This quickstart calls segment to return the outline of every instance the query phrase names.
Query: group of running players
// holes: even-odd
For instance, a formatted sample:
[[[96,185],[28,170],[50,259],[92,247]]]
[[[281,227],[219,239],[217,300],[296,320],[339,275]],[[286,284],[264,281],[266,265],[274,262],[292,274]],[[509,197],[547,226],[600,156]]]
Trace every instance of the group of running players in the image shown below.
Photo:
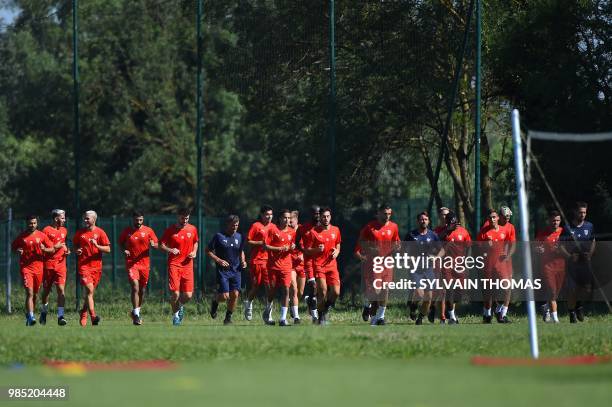
[[[280,299],[279,326],[288,326],[288,312],[294,324],[300,324],[299,301],[303,299],[313,323],[325,325],[339,295],[341,280],[337,261],[341,248],[340,228],[331,224],[332,210],[315,205],[311,207],[309,220],[300,225],[298,211],[282,209],[275,224],[273,209],[265,204],[245,237],[238,231],[240,220],[236,214],[227,216],[223,230],[215,234],[204,251],[216,264],[217,291],[210,310],[211,318],[216,319],[220,303],[227,302],[224,324],[231,324],[242,286],[241,273],[248,268],[251,284],[244,300],[244,318],[249,322],[253,317],[253,303],[261,288],[265,290],[265,307],[261,316],[265,325],[276,325],[273,316],[273,300]],[[142,325],[140,312],[150,269],[150,247],[167,253],[168,280],[173,325],[181,325],[184,317],[184,306],[192,297],[194,286],[193,260],[198,252],[198,229],[189,223],[190,211],[182,208],[177,214],[177,222],[166,229],[160,241],[153,230],[145,225],[143,213],[134,211],[131,224],[121,232],[118,243],[123,251],[131,293],[132,309],[130,315],[134,325]],[[542,255],[543,274],[550,300],[542,309],[545,322],[559,322],[556,300],[568,274],[571,283],[568,305],[570,322],[583,321],[584,315],[578,299],[591,287],[588,265],[595,248],[593,225],[586,220],[587,204],[579,201],[575,206],[572,220],[562,228],[560,212],[552,211],[549,215],[549,226],[537,234],[538,250]],[[37,216],[26,217],[27,229],[12,242],[12,249],[20,255],[20,270],[26,295],[26,326],[36,325],[34,312],[39,290],[42,285],[40,324],[46,324],[50,292],[55,285],[57,293],[57,320],[59,325],[66,325],[65,311],[66,258],[72,253],[68,246],[65,210],[52,210],[52,224],[39,231]],[[373,278],[386,282],[393,281],[393,267],[385,267],[381,273],[372,273],[374,257],[388,255],[399,250],[401,241],[397,224],[391,221],[392,209],[387,205],[380,205],[374,218],[361,229],[353,255],[361,262],[366,296],[361,318],[374,326],[384,325],[389,290],[374,289]],[[83,228],[77,230],[72,240],[80,283],[85,288],[83,306],[80,312],[80,325],[99,325],[100,318],[95,311],[94,293],[102,275],[102,254],[111,252],[111,244],[106,232],[96,225],[97,215],[93,210],[83,213]],[[431,230],[429,213],[421,212],[417,217],[417,228],[408,233],[404,240],[419,243],[432,256],[465,256],[470,247],[471,236],[451,210],[443,207],[438,210],[439,224]],[[476,239],[489,245],[490,251],[484,270],[486,278],[512,278],[512,255],[515,250],[516,236],[510,208],[502,206],[499,211],[491,210]],[[438,309],[441,324],[457,324],[456,304],[461,300],[461,289],[436,290],[417,288],[408,302],[410,318],[419,326],[426,317],[433,324]],[[415,280],[439,278],[451,281],[465,279],[467,275],[452,268],[432,269],[422,268],[412,276]],[[507,313],[512,293],[508,290],[503,290],[494,314],[498,323],[510,323]],[[493,318],[493,291],[487,291],[484,296],[483,323],[491,323]],[[576,242],[573,246],[559,245],[563,240]],[[248,266],[245,251],[247,246],[251,249]]]

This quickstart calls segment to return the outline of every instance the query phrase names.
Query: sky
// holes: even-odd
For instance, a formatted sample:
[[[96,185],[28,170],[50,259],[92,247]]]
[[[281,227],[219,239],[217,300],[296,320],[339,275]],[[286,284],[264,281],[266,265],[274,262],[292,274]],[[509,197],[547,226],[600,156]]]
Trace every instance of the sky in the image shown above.
[[[0,4],[0,16],[1,24],[4,25],[10,24],[16,15],[17,11],[6,7]]]

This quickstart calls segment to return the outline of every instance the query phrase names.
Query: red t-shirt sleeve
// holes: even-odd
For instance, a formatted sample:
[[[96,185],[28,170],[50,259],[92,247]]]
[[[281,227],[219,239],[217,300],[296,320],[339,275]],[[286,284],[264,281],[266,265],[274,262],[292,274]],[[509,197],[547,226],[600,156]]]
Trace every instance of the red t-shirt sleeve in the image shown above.
[[[157,244],[158,242],[158,238],[153,229],[149,228],[148,233],[149,231],[149,234],[150,240]]]
[[[162,236],[161,243],[168,247],[169,247],[169,241],[171,234],[172,234],[170,229],[166,229],[163,234]]]
[[[110,241],[107,235],[104,230],[100,229],[100,240],[98,244],[102,246],[106,246],[110,245]]]
[[[341,244],[341,234],[339,228],[336,227],[337,235],[336,241],[336,245]]]
[[[43,233],[44,239],[42,240],[44,245],[48,248],[52,248],[54,245],[53,243],[46,234]]]
[[[126,242],[128,233],[128,228],[125,228],[120,235],[118,240],[120,245],[124,246]]]
[[[195,245],[196,242],[197,244],[199,240],[199,236],[197,228],[194,225],[193,230],[194,236],[193,241]]]

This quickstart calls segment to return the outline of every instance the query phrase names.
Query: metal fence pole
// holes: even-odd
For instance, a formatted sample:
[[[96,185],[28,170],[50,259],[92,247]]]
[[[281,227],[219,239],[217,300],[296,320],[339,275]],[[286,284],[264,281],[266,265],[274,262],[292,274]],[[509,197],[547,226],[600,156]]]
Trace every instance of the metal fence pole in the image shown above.
[[[116,285],[116,281],[117,259],[117,226],[116,215],[112,215],[112,233],[113,239],[111,244],[112,250],[111,255],[112,253],[112,287],[114,292]]]
[[[73,71],[73,141],[75,169],[75,188],[74,193],[75,225],[75,231],[78,229],[80,213],[80,198],[79,194],[80,184],[80,137],[79,130],[80,126],[79,119],[79,81],[78,58],[78,0],[72,0],[73,34],[73,61],[72,65]],[[75,306],[77,312],[79,309],[80,295],[80,288],[78,272],[78,257],[75,257],[75,289],[76,291]]]
[[[201,297],[204,291],[203,282],[203,274],[202,247],[203,243],[202,240],[204,236],[203,229],[202,187],[203,179],[203,174],[202,151],[203,150],[202,137],[203,107],[203,68],[202,64],[203,52],[203,35],[202,28],[203,0],[197,0],[196,24],[197,38],[197,68],[196,85],[197,89],[196,102],[196,134],[197,156],[197,175],[196,208],[197,226],[199,237],[198,251],[196,259],[197,275],[197,284],[199,284],[199,291]]]
[[[329,182],[330,192],[331,208],[335,213],[336,205],[336,164],[335,160],[336,152],[336,64],[335,29],[335,0],[330,0],[329,7],[329,69],[330,71],[329,104],[328,130],[329,134],[329,148],[330,178]]]
[[[6,265],[6,309],[8,314],[12,313],[11,293],[12,291],[11,268],[12,264],[11,263],[12,260],[11,255],[11,240],[12,218],[12,208],[8,208],[8,216],[6,230],[6,254],[7,258]]]
[[[481,133],[481,74],[482,70],[481,63],[481,54],[482,38],[481,33],[482,29],[481,25],[482,15],[482,0],[476,0],[476,58],[475,89],[475,152],[475,183],[474,206],[475,210],[474,215],[474,228],[473,226],[474,236],[478,232],[481,222]]]

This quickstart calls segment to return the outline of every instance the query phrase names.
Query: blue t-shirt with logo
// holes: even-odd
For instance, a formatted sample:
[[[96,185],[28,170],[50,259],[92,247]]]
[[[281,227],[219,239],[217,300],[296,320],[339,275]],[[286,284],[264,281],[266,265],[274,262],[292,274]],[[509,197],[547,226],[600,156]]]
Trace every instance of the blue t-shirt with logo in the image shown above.
[[[229,267],[224,268],[217,264],[217,270],[225,272],[231,271],[238,272],[241,270],[241,254],[244,249],[244,243],[243,236],[236,231],[231,237],[219,232],[214,235],[208,245],[209,250],[215,253],[215,255],[229,263]]]
[[[419,229],[416,229],[411,231],[406,235],[405,240],[411,242],[417,242],[419,247],[418,252],[414,254],[418,256],[422,254],[428,256],[436,254],[440,249],[439,244],[440,240],[437,234],[430,229],[427,229],[426,233],[422,234]],[[426,271],[433,270],[433,267],[421,267],[418,271],[422,272]]]
[[[570,242],[575,240],[579,242],[580,248],[575,245],[570,244],[566,245],[570,252],[588,252],[591,247],[591,243],[595,238],[594,225],[588,221],[584,221],[582,225],[578,226],[570,224],[565,225],[561,234],[560,240]]]

